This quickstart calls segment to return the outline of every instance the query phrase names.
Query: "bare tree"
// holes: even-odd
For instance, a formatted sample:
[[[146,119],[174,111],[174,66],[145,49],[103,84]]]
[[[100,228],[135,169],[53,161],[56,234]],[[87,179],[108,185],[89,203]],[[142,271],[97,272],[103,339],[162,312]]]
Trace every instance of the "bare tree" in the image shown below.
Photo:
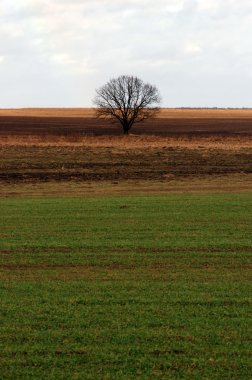
[[[107,118],[111,118],[120,122],[123,128],[124,135],[128,133],[134,123],[137,123],[149,118],[155,116],[159,109],[158,105],[160,104],[161,99],[157,87],[144,82],[139,78],[132,76],[126,76],[122,75],[115,79],[112,79],[107,83],[96,91],[96,96],[93,101],[97,108],[97,113],[98,117]]]

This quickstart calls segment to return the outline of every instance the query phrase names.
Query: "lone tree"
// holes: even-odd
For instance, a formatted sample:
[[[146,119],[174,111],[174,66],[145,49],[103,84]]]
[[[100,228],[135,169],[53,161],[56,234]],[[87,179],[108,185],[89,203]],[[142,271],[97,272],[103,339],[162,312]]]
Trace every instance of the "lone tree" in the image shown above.
[[[155,116],[159,109],[158,105],[160,104],[161,100],[157,87],[144,82],[140,79],[136,77],[123,75],[118,77],[119,78],[112,79],[96,91],[96,96],[93,101],[97,108],[97,113],[98,117],[109,118],[119,121],[122,125],[124,134],[128,134],[129,131],[134,123],[137,123]]]

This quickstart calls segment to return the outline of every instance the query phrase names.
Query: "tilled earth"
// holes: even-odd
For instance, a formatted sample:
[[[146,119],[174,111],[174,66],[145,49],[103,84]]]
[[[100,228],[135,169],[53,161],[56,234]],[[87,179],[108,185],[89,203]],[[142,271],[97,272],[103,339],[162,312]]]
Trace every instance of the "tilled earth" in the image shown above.
[[[153,148],[147,147],[133,149],[106,147],[56,147],[50,146],[46,147],[32,146],[7,146],[0,146],[0,180],[9,182],[32,181],[69,180],[94,181],[113,180],[169,180],[186,177],[201,177],[242,173],[252,173],[252,149],[243,149],[236,151],[217,149],[192,149],[176,147],[165,147]]]
[[[0,115],[0,136],[7,135],[28,135],[32,134],[39,135],[46,135],[67,136],[76,134],[83,135],[92,135],[96,136],[113,135],[121,135],[122,131],[120,125],[92,117],[58,117],[4,116]],[[191,118],[183,117],[155,118],[140,124],[135,124],[133,128],[133,133],[140,134],[145,134],[161,136],[174,136],[178,137],[182,134],[188,136],[210,136],[214,135],[219,136],[252,136],[252,117],[235,118],[231,117],[229,118],[213,117],[209,118],[201,117]]]
[[[229,112],[223,116],[221,111],[168,111],[169,117],[157,118],[142,124],[134,125],[133,132],[140,143],[139,147],[130,145],[130,140],[123,140],[123,145],[117,140],[122,133],[120,126],[94,117],[61,117],[62,110],[59,116],[27,116],[23,110],[23,115],[16,116],[14,111],[9,116],[0,114],[0,182],[20,182],[67,181],[75,180],[82,181],[109,181],[132,180],[168,181],[178,178],[195,178],[252,173],[252,150],[250,145],[252,134],[252,117],[249,112],[241,111],[235,113]],[[88,142],[78,147],[78,138],[97,140],[97,146],[91,146]],[[147,135],[151,135],[158,139],[158,146],[150,146]],[[209,142],[218,140],[223,143],[223,147],[210,147]],[[36,144],[32,137],[44,140],[44,145]],[[99,145],[103,137],[108,139],[108,145]],[[168,145],[166,140],[170,138],[175,141],[174,145]],[[60,145],[56,142],[63,138],[68,143]],[[186,139],[187,147],[180,144],[181,139]],[[236,147],[228,145],[231,140]],[[198,146],[195,145],[195,140],[199,142]],[[191,112],[192,116],[188,117]]]

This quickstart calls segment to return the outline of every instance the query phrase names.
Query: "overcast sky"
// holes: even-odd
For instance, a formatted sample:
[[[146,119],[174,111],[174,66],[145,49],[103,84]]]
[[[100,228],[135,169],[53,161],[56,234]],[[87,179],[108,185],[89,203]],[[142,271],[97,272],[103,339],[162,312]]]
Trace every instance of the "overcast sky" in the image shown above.
[[[163,99],[162,107],[198,106],[219,107],[252,107],[252,0],[0,0],[0,107],[91,107],[95,90],[112,78],[122,74],[135,75],[159,88]]]

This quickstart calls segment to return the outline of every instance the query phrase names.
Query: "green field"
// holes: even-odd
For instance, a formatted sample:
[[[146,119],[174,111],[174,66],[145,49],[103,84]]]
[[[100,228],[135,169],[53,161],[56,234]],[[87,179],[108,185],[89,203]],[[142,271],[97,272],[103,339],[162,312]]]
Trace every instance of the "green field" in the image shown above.
[[[148,379],[251,379],[251,313],[252,193],[232,194],[215,194],[148,196],[48,197],[38,198],[34,197],[0,198],[1,318],[0,356],[1,366],[1,379]]]

